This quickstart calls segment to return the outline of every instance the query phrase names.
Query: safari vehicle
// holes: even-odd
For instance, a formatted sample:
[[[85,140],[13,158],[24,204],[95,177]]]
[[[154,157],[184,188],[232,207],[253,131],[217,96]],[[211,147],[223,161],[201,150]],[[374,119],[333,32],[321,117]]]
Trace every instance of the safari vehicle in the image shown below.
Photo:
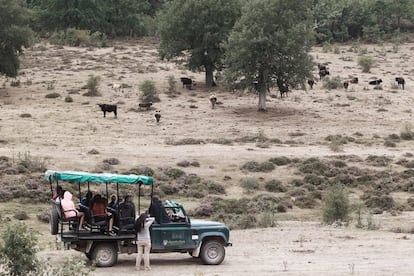
[[[59,202],[51,200],[50,220],[50,230],[52,235],[56,235],[58,241],[63,243],[66,249],[73,249],[84,253],[88,259],[94,260],[97,266],[108,267],[115,265],[119,254],[126,253],[131,254],[137,252],[136,241],[136,236],[134,224],[135,218],[131,222],[130,218],[123,217],[121,205],[115,210],[111,210],[116,218],[114,226],[117,235],[108,235],[106,222],[96,222],[87,207],[80,205],[85,213],[85,229],[78,230],[78,218],[66,219]],[[203,264],[218,265],[225,259],[225,247],[231,245],[229,241],[229,228],[222,223],[197,220],[191,220],[181,204],[167,200],[162,205],[162,211],[168,215],[168,219],[159,219],[158,223],[154,222],[150,229],[151,235],[152,253],[162,253],[175,252],[188,253],[195,258],[200,258]],[[53,184],[60,185],[65,188],[59,181],[65,182],[69,185],[78,184],[79,198],[81,198],[81,189],[85,185],[89,189],[89,183],[97,183],[105,185],[108,199],[108,185],[116,185],[116,189],[119,199],[119,185],[138,185],[138,215],[140,210],[141,198],[144,194],[144,188],[150,189],[150,195],[152,200],[154,187],[152,177],[139,175],[102,174],[71,171],[55,171],[47,170],[44,177],[49,181],[52,194],[54,193]]]

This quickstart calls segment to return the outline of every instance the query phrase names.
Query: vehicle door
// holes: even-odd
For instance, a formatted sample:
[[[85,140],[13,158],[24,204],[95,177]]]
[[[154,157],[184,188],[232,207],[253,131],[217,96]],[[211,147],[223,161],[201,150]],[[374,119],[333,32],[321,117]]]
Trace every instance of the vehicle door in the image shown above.
[[[196,243],[193,239],[190,221],[181,208],[169,207],[165,207],[165,209],[169,215],[171,221],[166,223],[162,222],[158,224],[154,223],[151,228],[152,250],[171,250],[190,249],[195,247]]]

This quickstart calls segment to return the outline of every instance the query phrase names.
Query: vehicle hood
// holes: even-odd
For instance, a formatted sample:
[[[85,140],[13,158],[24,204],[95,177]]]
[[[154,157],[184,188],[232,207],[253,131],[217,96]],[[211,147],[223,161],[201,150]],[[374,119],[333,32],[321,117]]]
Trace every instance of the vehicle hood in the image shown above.
[[[192,227],[227,227],[222,223],[214,221],[200,220],[194,219],[196,220],[191,220],[191,223]]]

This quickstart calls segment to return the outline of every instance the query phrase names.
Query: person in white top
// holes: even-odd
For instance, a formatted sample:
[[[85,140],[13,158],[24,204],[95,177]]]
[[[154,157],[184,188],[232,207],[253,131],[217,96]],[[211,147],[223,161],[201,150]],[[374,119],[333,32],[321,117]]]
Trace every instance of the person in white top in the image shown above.
[[[150,270],[150,256],[149,256],[151,248],[151,240],[150,233],[149,229],[155,219],[154,217],[148,217],[148,213],[142,213],[138,218],[135,223],[135,227],[137,234],[137,247],[136,268],[137,270],[141,270],[141,264],[142,258],[144,261],[144,270]]]

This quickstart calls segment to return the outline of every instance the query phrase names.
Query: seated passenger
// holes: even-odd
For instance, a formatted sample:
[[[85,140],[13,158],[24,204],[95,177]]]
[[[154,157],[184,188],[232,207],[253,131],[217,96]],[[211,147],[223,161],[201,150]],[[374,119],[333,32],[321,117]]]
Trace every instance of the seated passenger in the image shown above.
[[[61,186],[59,184],[56,189],[56,191],[52,198],[52,200],[57,201],[55,202],[60,202],[60,201],[63,197],[64,192],[65,192]]]
[[[162,202],[157,196],[153,196],[151,202],[149,209],[149,213],[151,217],[155,217],[156,222],[159,223],[167,223],[171,222],[171,220],[166,211],[162,203]]]
[[[92,192],[90,191],[88,191],[85,196],[85,198],[84,198],[79,202],[83,205],[84,205],[89,208],[92,208]]]
[[[117,196],[114,193],[111,197],[111,200],[108,205],[109,208],[116,209],[118,208]]]
[[[135,206],[132,200],[133,200],[133,195],[131,194],[127,194],[129,195],[126,195],[123,202],[119,204],[120,219],[123,224],[134,224],[135,222]]]
[[[61,201],[61,206],[63,210],[65,218],[79,217],[79,227],[81,227],[83,226],[84,216],[85,216],[83,212],[81,212],[76,209],[74,204],[72,200],[72,194],[68,191],[66,191]]]
[[[101,195],[98,194],[94,196],[93,200],[92,213],[95,218],[95,220],[105,220],[105,221],[109,220],[109,224],[108,229],[110,235],[115,235],[115,233],[112,228],[113,226],[113,222],[114,220],[111,213],[107,212],[106,207],[106,199],[102,199]]]

